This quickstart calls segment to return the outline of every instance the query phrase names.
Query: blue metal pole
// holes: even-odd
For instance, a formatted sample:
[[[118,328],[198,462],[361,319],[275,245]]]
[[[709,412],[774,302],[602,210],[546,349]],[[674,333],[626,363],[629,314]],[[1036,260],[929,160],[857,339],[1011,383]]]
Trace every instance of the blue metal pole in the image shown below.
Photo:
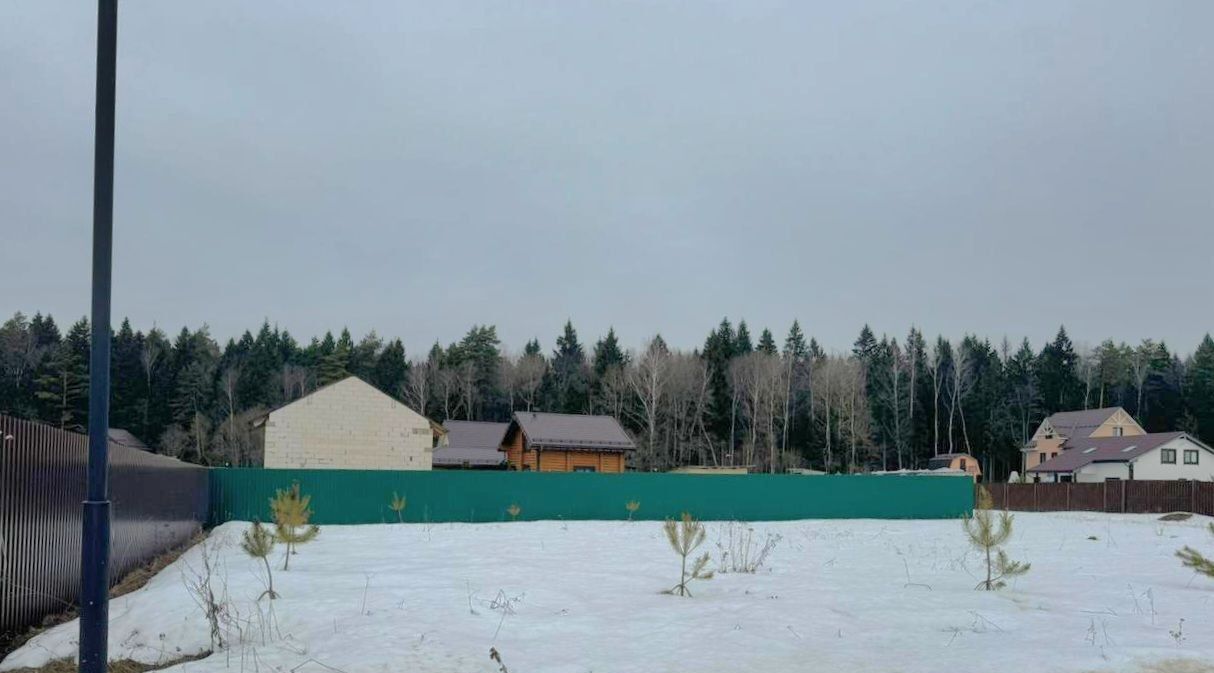
[[[83,524],[80,604],[79,673],[105,673],[107,666],[109,560],[110,552],[110,506],[108,490],[108,432],[109,418],[111,320],[110,316],[115,112],[117,0],[99,0],[97,45],[92,283],[90,373],[89,390],[87,495],[83,505]]]

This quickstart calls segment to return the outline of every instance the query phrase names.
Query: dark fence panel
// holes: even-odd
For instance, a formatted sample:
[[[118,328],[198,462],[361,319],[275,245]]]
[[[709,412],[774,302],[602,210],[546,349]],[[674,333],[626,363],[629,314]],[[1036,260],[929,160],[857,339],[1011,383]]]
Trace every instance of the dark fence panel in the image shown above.
[[[398,516],[388,507],[395,492],[408,500],[403,519],[414,522],[484,522],[508,520],[507,508],[514,503],[521,507],[520,519],[616,520],[627,518],[626,502],[641,502],[635,518],[653,520],[676,516],[685,510],[704,520],[783,520],[817,518],[955,518],[972,511],[972,481],[964,477],[870,475],[834,476],[770,475],[700,475],[645,473],[601,474],[485,471],[290,470],[284,469],[223,468],[211,470],[212,523],[269,518],[268,503],[276,489],[285,489],[298,480],[304,493],[312,496],[313,520],[320,524],[392,523]]]
[[[996,508],[1023,511],[1100,511],[1112,513],[1161,513],[1182,511],[1214,516],[1214,482],[1180,481],[1123,481],[1096,483],[1044,483],[984,484],[990,493]]]
[[[87,436],[0,415],[0,635],[39,621],[45,615],[72,606],[78,593],[81,546],[81,504],[85,495],[85,470],[87,462]],[[110,442],[110,463],[112,511],[111,580],[116,581],[131,569],[160,552],[188,540],[206,519],[208,508],[208,482],[207,469]]]

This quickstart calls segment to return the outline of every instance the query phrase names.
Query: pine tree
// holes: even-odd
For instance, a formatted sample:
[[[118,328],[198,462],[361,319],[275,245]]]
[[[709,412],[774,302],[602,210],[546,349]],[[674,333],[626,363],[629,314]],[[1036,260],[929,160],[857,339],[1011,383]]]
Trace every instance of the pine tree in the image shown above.
[[[680,581],[671,589],[669,593],[690,597],[689,583],[694,580],[710,580],[713,576],[713,571],[707,569],[710,555],[706,552],[694,560],[690,569],[688,567],[688,557],[703,544],[706,534],[704,525],[685,511],[679,521],[667,518],[664,524],[664,532],[674,552],[679,555],[681,560]]]
[[[986,579],[976,584],[975,589],[996,590],[1006,586],[1006,579],[1023,575],[1030,570],[1032,564],[1011,561],[1002,547],[1010,537],[1013,531],[1013,517],[1006,509],[997,516],[992,512],[993,501],[988,490],[984,487],[978,487],[978,502],[972,515],[965,517],[963,521],[964,529],[972,545],[984,555],[986,567]]]
[[[268,557],[272,551],[275,540],[274,535],[259,522],[255,520],[252,526],[243,533],[241,544],[242,550],[251,557],[262,559],[267,573],[268,588],[258,596],[257,600],[268,596],[272,601],[280,596],[273,589],[272,570],[268,561]]]
[[[297,547],[314,539],[319,534],[319,527],[308,522],[313,512],[310,508],[310,495],[301,495],[299,482],[295,482],[289,490],[276,489],[276,497],[270,499],[271,514],[276,527],[275,539],[286,544],[283,571],[288,569],[290,556],[297,553]]]
[[[407,498],[399,495],[398,493],[394,492],[388,507],[397,514],[398,519],[398,523],[403,523],[403,514],[407,506]]]
[[[1214,445],[1214,341],[1208,333],[1198,346],[1185,371],[1184,388],[1184,400],[1187,413],[1193,420],[1195,434],[1205,443]]]
[[[1214,579],[1214,559],[1206,557],[1198,551],[1186,545],[1184,548],[1176,552],[1176,556],[1182,560],[1182,565],[1193,570],[1197,573]],[[1209,523],[1208,528],[1211,534],[1214,534],[1214,523]]]

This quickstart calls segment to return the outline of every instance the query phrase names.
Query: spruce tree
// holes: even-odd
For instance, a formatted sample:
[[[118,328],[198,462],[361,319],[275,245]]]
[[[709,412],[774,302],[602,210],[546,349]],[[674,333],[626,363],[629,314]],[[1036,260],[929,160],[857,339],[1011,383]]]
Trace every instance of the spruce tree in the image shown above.
[[[878,345],[875,337],[869,325],[865,324],[862,329],[860,334],[854,343],[852,352],[853,356],[864,362],[868,362],[871,358]]]
[[[1206,444],[1214,445],[1214,339],[1207,333],[1198,346],[1185,370],[1184,385],[1184,400],[1187,412],[1193,421],[1195,433]]]
[[[1037,384],[1042,400],[1043,412],[1047,415],[1060,411],[1074,410],[1082,408],[1082,386],[1077,374],[1078,357],[1064,327],[1060,327],[1055,339],[1044,348],[1037,360]]]
[[[399,400],[403,400],[408,373],[408,364],[404,347],[401,339],[396,339],[388,344],[379,355],[376,360],[372,381],[379,389]]]
[[[584,352],[571,322],[567,320],[562,334],[556,341],[557,347],[553,353],[551,369],[554,399],[556,410],[566,413],[585,413],[589,407],[589,373]]]
[[[353,344],[347,329],[343,329],[342,338],[334,343],[331,333],[327,333],[325,338],[320,345],[317,369],[317,384],[323,386],[339,381],[347,377],[350,373],[348,368]]]
[[[734,356],[739,356],[748,354],[754,351],[749,331],[745,319],[739,322],[735,338],[733,349]]]
[[[708,367],[709,404],[707,424],[712,435],[724,443],[727,452],[732,445],[731,423],[734,401],[732,395],[729,373],[730,362],[735,355],[736,335],[728,319],[724,318],[720,323],[717,329],[707,336],[702,355]]]
[[[64,339],[54,346],[49,357],[39,371],[35,384],[35,396],[41,404],[41,419],[62,429],[80,432],[85,429],[87,422],[89,328],[87,319],[82,319],[73,325]]]
[[[621,367],[626,364],[626,356],[621,347],[613,328],[609,328],[607,335],[595,344],[593,356],[593,369],[596,379],[601,379],[608,369],[615,367]]]
[[[144,380],[140,359],[143,337],[135,333],[130,324],[129,320],[124,318],[111,343],[111,399],[110,426],[127,429],[137,434],[140,430],[142,389]]]
[[[757,351],[764,354],[773,356],[778,354],[778,350],[772,334],[769,329],[764,328],[761,333],[760,339],[757,347]]]

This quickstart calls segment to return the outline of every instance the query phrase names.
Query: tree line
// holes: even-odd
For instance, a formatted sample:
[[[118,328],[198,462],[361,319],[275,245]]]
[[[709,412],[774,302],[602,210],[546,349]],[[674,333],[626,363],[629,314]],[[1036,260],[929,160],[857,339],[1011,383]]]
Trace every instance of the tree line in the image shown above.
[[[709,332],[701,349],[679,350],[656,335],[639,349],[625,350],[614,330],[585,346],[571,323],[566,323],[549,352],[535,338],[514,354],[503,348],[493,325],[474,325],[462,339],[445,347],[436,342],[423,357],[409,358],[400,339],[385,340],[373,332],[355,342],[348,330],[313,338],[305,345],[268,322],[220,346],[205,326],[169,337],[163,330],[135,331],[125,319],[113,336],[111,426],[128,429],[162,453],[210,465],[257,465],[261,461],[251,422],[265,412],[349,375],[356,375],[431,418],[505,421],[517,410],[612,414],[638,441],[633,468],[662,470],[685,464],[741,465],[772,472],[805,467],[835,472],[924,468],[932,456],[961,451],[977,456],[991,477],[1000,478],[1020,465],[1020,450],[1043,417],[1057,411],[1121,405],[1149,431],[1185,430],[1214,445],[1214,343],[1208,335],[1184,358],[1159,340],[1120,345],[1108,339],[1093,349],[1077,349],[1063,328],[1038,351],[1029,341],[997,343],[972,335],[930,340],[913,327],[903,339],[876,335],[865,325],[849,352],[828,353],[794,321],[781,342],[766,328],[754,340],[746,323],[724,320]],[[82,318],[62,333],[52,316],[15,314],[0,329],[0,412],[79,431],[87,426],[89,324]]]

